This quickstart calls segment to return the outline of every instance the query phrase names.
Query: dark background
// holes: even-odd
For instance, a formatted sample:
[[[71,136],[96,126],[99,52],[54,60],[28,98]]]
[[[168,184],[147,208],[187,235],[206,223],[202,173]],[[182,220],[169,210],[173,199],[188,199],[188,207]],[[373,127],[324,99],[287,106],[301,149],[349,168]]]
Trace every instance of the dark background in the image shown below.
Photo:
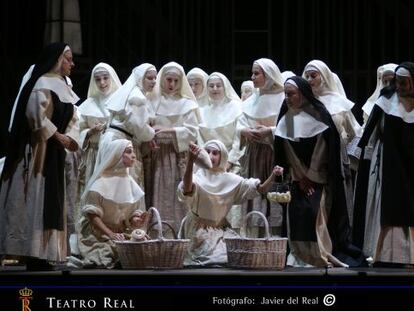
[[[83,54],[74,56],[76,67],[71,77],[74,84],[74,90],[83,100],[86,96],[91,70],[95,64],[102,61],[112,64],[123,83],[133,68],[143,62],[153,63],[159,70],[166,62],[174,60],[183,65],[186,72],[197,65],[207,72],[218,71],[223,73],[233,82],[235,89],[239,92],[241,81],[249,79],[251,65],[254,60],[263,57],[272,58],[282,71],[289,69],[300,75],[306,63],[313,59],[322,59],[341,78],[348,97],[356,103],[353,113],[361,120],[360,108],[375,89],[377,66],[390,62],[399,63],[408,60],[414,61],[414,1],[408,0],[381,1],[377,0],[333,0],[329,1],[315,0],[260,0],[248,1],[226,0],[79,0],[82,30]],[[44,32],[46,16],[46,0],[7,0],[0,2],[0,39],[1,49],[0,90],[1,136],[0,155],[4,153],[6,130],[10,113],[22,76],[38,56],[44,44]]]

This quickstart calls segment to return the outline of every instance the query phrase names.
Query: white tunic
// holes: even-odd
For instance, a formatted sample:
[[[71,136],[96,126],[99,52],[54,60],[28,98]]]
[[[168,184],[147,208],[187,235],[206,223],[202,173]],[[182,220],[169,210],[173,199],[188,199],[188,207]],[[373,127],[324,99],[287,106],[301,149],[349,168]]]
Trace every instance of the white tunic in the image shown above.
[[[60,76],[46,74],[36,82],[27,104],[26,114],[32,133],[32,154],[28,169],[27,181],[24,177],[24,159],[19,162],[12,178],[2,183],[0,197],[0,245],[0,253],[23,256],[30,256],[53,261],[65,261],[67,254],[67,239],[66,224],[67,206],[65,205],[63,210],[64,216],[64,230],[60,231],[55,229],[44,230],[43,221],[44,195],[45,179],[43,175],[43,170],[48,139],[56,132],[57,128],[51,121],[53,110],[53,99],[51,95],[51,89],[56,93],[62,102],[75,102],[78,98]],[[75,108],[73,116],[64,133],[78,143],[79,136],[78,120]],[[30,149],[28,144],[24,153],[28,154]]]
[[[191,239],[189,251],[184,262],[185,265],[202,265],[223,264],[227,263],[227,256],[226,247],[224,241],[225,237],[237,236],[237,234],[228,228],[226,224],[225,218],[233,204],[239,204],[246,200],[251,199],[260,195],[257,189],[260,180],[251,178],[246,180],[236,174],[220,172],[214,173],[200,168],[194,176],[193,182],[195,186],[192,195],[184,195],[183,190],[183,183],[179,184],[177,192],[179,201],[183,202],[190,210],[187,215],[184,232],[186,237]]]

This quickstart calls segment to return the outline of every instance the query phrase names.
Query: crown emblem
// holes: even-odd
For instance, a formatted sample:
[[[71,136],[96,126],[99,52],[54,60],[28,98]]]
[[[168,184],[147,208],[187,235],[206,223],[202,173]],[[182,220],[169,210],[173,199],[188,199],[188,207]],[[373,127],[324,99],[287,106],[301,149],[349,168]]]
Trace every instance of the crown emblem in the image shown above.
[[[19,290],[19,292],[20,296],[25,297],[27,297],[32,296],[33,292],[33,290],[29,289],[26,287],[24,288]]]

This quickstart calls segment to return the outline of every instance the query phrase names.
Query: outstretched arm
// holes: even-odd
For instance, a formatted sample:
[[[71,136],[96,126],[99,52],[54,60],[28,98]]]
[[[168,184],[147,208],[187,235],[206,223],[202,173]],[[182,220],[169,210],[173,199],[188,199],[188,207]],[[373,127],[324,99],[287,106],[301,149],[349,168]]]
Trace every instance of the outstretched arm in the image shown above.
[[[193,165],[200,151],[200,149],[196,144],[192,143],[189,146],[188,156],[188,160],[186,168],[183,179],[183,191],[184,195],[192,193],[193,187]]]
[[[261,194],[268,192],[271,186],[272,182],[276,176],[280,176],[283,175],[283,167],[277,166],[275,166],[272,171],[271,175],[266,179],[266,181],[261,184],[257,187],[258,192],[263,193]]]

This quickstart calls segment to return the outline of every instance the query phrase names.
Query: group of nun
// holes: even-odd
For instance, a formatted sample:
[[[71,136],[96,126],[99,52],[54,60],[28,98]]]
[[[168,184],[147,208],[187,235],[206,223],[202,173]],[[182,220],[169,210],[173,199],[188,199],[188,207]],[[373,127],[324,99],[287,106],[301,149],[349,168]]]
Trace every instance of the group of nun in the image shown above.
[[[414,156],[413,126],[414,118],[414,63],[384,64],[377,69],[377,88],[363,107],[364,123],[360,126],[353,113],[354,103],[348,99],[340,79],[322,60],[312,60],[306,65],[301,76],[281,71],[271,59],[261,58],[253,61],[251,81],[242,83],[240,98],[227,77],[219,72],[208,73],[196,67],[186,73],[180,64],[171,61],[158,69],[149,62],[136,66],[123,84],[112,66],[100,62],[92,69],[87,99],[83,101],[73,92],[69,75],[74,64],[70,47],[60,42],[47,47],[35,65],[26,73],[14,106],[9,128],[11,147],[7,152],[1,177],[0,208],[0,253],[7,258],[17,258],[33,269],[47,269],[51,264],[67,262],[74,267],[114,268],[118,263],[115,241],[124,241],[132,230],[140,228],[145,231],[154,220],[147,210],[156,206],[162,219],[176,232],[191,240],[185,263],[189,266],[226,266],[225,236],[239,236],[245,215],[253,210],[263,213],[274,237],[289,237],[287,265],[295,267],[346,267],[370,264],[399,265],[414,265],[413,231],[414,213],[414,172],[411,162]],[[292,201],[288,203],[270,202],[265,194],[279,183],[288,183]],[[247,234],[254,238],[263,237],[265,224],[262,218],[252,217],[248,222]],[[209,152],[213,167],[197,166],[195,159],[202,148]]]

